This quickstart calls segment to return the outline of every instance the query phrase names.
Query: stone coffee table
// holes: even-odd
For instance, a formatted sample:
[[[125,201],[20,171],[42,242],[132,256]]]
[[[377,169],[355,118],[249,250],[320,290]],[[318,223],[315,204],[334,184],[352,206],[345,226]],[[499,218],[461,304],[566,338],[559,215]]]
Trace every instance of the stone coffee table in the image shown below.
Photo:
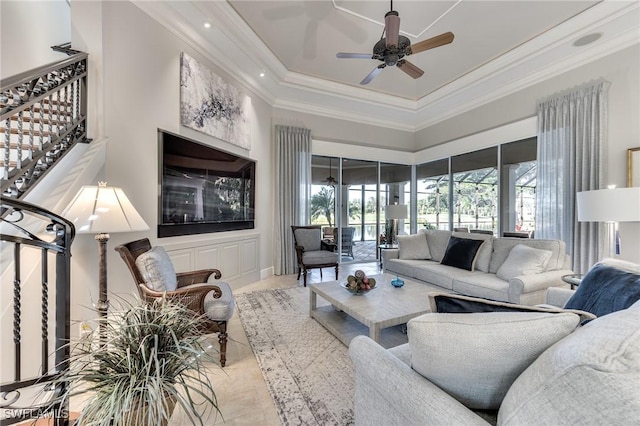
[[[391,347],[407,342],[406,336],[399,333],[388,333],[383,335],[382,330],[408,322],[410,319],[430,311],[427,294],[436,291],[444,291],[440,288],[406,279],[402,288],[394,288],[389,282],[397,276],[388,274],[370,276],[376,279],[376,287],[364,295],[354,295],[341,286],[345,283],[338,281],[319,283],[310,285],[310,315],[347,346],[353,337],[363,334],[368,334],[370,338],[386,347]],[[331,304],[318,307],[318,296]]]

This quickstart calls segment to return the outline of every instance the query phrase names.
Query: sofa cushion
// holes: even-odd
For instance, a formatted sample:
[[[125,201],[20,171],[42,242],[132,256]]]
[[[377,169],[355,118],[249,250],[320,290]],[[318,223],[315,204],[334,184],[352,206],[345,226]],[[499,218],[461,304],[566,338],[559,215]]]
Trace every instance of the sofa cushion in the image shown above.
[[[499,278],[494,274],[489,274],[474,272],[473,274],[462,277],[458,277],[453,280],[453,289],[455,292],[467,295],[502,301],[509,301],[509,282]]]
[[[423,261],[420,265],[416,265],[413,272],[413,277],[420,280],[433,284],[446,289],[453,289],[453,283],[454,279],[463,279],[475,275],[477,273],[441,264],[431,261]]]
[[[431,257],[426,237],[426,235],[422,233],[411,235],[401,235],[397,236],[399,253],[399,259],[415,260],[424,259],[430,259]]]
[[[411,351],[412,368],[468,407],[474,409],[497,409],[509,388],[519,375],[547,348],[573,331],[579,323],[579,317],[572,313],[518,313],[496,312],[492,313],[448,314],[429,313],[410,320],[408,324],[408,338]]]
[[[546,268],[546,271],[561,269],[565,267],[566,253],[566,246],[564,241],[556,240],[523,239],[521,238],[503,238],[495,238],[493,242],[493,252],[491,258],[489,269],[489,273],[496,273],[508,256],[511,249],[517,245],[522,244],[534,248],[553,251]]]
[[[303,247],[305,251],[313,251],[321,249],[321,228],[314,228],[310,229],[304,228],[299,228],[294,231],[296,244]]]
[[[493,242],[494,238],[492,235],[475,233],[461,232],[454,232],[452,235],[456,237],[463,238],[481,240],[485,242],[479,248],[474,269],[484,272],[488,272],[493,248]]]
[[[412,260],[390,259],[385,259],[384,264],[384,268],[385,272],[395,274],[403,275],[409,277],[414,277],[415,268],[425,263],[427,261],[419,260]]]
[[[553,253],[549,250],[536,249],[522,244],[518,244],[512,248],[504,262],[497,271],[496,275],[500,278],[507,281],[513,278],[523,275],[531,275],[545,272],[549,259]]]
[[[603,264],[596,264],[584,277],[573,296],[567,302],[565,307],[571,309],[580,309],[590,312],[599,317],[627,308],[640,299],[640,275]]]
[[[443,258],[440,264],[451,266],[462,269],[473,271],[478,251],[483,242],[482,240],[477,240],[462,238],[451,236]]]
[[[539,312],[560,313],[568,311],[579,315],[582,321],[594,319],[594,315],[588,312],[577,310],[567,310],[554,306],[537,306],[525,305],[482,298],[450,293],[438,292],[432,292],[428,294],[431,312],[438,313],[467,313],[490,312]]]
[[[508,392],[499,411],[499,424],[510,425],[530,424],[532,418],[539,425],[573,424],[612,425],[623,425],[640,424],[640,346],[640,301],[629,308],[595,319],[548,349],[528,368],[518,378]]]
[[[174,291],[177,287],[177,276],[171,260],[163,247],[157,246],[138,256],[136,260],[136,265],[144,280],[146,286],[155,291]]]
[[[427,238],[427,242],[430,250],[431,259],[437,262],[441,262],[444,256],[448,243],[449,239],[451,235],[451,231],[443,230],[420,230],[425,233]]]

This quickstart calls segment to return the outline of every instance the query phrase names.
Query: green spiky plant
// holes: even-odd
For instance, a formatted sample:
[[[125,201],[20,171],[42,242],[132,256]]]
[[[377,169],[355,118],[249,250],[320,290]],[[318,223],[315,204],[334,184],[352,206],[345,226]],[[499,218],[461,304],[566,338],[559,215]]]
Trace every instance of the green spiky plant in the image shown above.
[[[160,299],[153,302],[133,304],[122,302],[123,309],[118,312],[111,312],[107,319],[101,319],[104,331],[94,330],[91,335],[73,345],[69,369],[61,375],[60,380],[68,383],[68,387],[61,397],[65,399],[79,395],[89,395],[82,409],[78,425],[166,425],[176,404],[182,407],[192,425],[203,424],[203,417],[211,408],[220,413],[212,384],[207,374],[205,360],[209,359],[200,343],[201,337],[197,330],[200,320],[181,304]]]

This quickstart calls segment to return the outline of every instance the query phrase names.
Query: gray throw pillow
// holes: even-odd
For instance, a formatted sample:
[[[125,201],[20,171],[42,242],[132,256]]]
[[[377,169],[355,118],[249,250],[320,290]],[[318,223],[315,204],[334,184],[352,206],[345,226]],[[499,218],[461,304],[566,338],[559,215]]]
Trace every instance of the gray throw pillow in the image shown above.
[[[425,233],[421,233],[413,235],[397,235],[399,252],[399,259],[416,260],[431,259],[431,256]]]
[[[474,409],[497,409],[513,382],[537,357],[549,347],[572,332],[579,325],[579,317],[572,313],[494,312],[490,313],[444,314],[430,313],[411,319],[408,324],[408,338],[412,356],[412,368],[420,374],[468,407]]]
[[[161,246],[157,246],[137,257],[136,264],[145,282],[146,286],[155,291],[174,291],[177,287],[177,276],[171,260],[165,250]]]
[[[504,262],[496,272],[496,276],[507,281],[513,278],[524,275],[534,275],[545,271],[552,254],[550,250],[537,249],[520,244],[512,248]]]
[[[515,381],[504,399],[498,415],[498,425],[518,425],[534,423],[540,425],[640,425],[640,328],[640,301],[629,308],[600,317],[590,322],[548,349]]]

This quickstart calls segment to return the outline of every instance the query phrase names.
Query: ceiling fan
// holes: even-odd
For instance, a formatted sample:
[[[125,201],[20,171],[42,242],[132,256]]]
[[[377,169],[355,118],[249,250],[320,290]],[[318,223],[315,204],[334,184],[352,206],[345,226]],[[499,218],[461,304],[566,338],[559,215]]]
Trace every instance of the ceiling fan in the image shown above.
[[[421,52],[448,44],[452,42],[454,38],[454,34],[450,31],[412,45],[408,38],[399,34],[400,20],[398,12],[393,10],[393,0],[391,0],[391,10],[385,14],[385,28],[383,32],[383,37],[374,45],[372,54],[354,53],[348,53],[340,52],[336,54],[336,58],[375,59],[383,62],[371,71],[359,84],[365,85],[372,81],[386,66],[396,66],[416,80],[424,74],[423,70],[403,58],[412,54]]]

